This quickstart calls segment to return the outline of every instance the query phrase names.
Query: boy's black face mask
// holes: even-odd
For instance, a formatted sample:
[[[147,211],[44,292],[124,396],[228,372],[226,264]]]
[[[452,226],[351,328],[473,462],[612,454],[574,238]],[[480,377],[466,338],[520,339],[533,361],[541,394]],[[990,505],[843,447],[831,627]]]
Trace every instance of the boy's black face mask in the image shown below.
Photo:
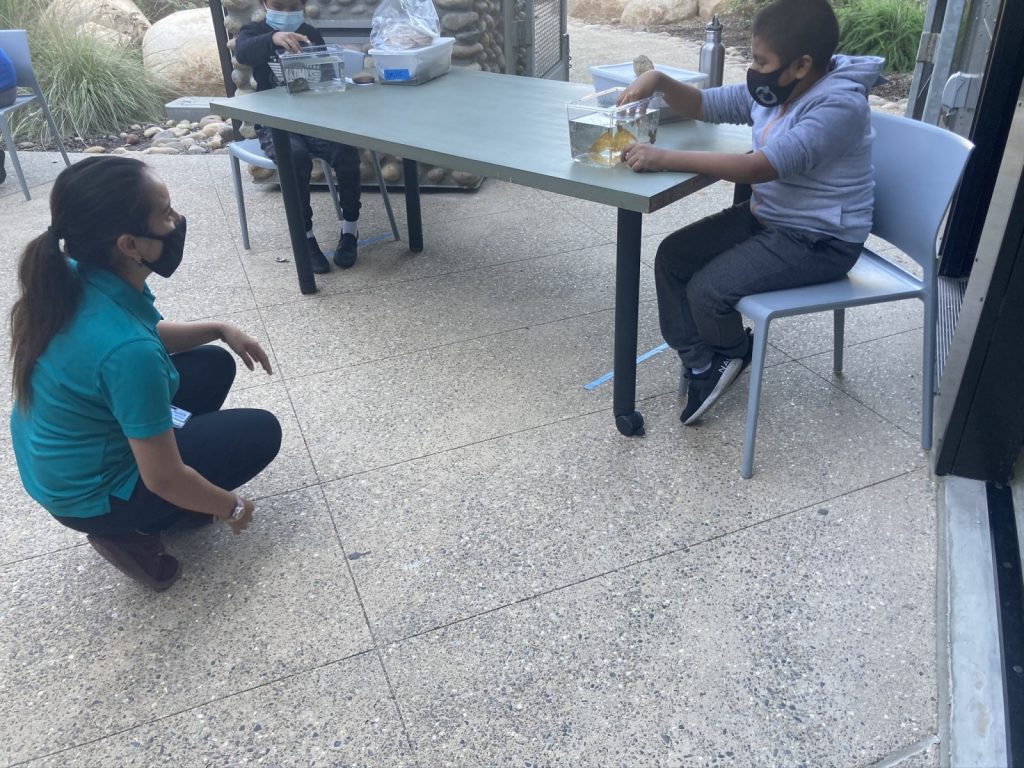
[[[782,104],[788,99],[799,82],[799,79],[795,79],[787,85],[783,86],[778,82],[782,74],[790,65],[786,64],[771,72],[766,73],[758,72],[752,68],[748,69],[746,77],[748,90],[755,101],[763,107],[772,107]]]
[[[150,239],[159,240],[163,243],[161,254],[156,260],[152,261],[143,260],[143,264],[156,274],[165,278],[170,277],[182,262],[186,233],[186,217],[181,216],[172,232],[165,235],[159,235],[148,233],[142,236]]]

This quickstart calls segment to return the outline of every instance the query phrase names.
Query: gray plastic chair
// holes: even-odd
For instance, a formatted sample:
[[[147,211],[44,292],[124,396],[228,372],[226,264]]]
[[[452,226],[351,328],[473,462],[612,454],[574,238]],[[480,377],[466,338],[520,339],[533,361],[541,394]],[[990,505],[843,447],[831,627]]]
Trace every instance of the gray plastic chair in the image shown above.
[[[63,141],[48,107],[46,100],[33,70],[27,32],[23,30],[0,30],[0,46],[11,60],[15,68],[17,87],[30,90],[31,94],[18,94],[13,104],[0,108],[0,125],[6,149],[10,154],[13,166],[26,200],[31,200],[29,188],[22,170],[8,117],[10,113],[34,104],[38,104],[44,115],[66,165],[70,163]]]
[[[240,161],[269,170],[276,170],[276,164],[262,150],[257,139],[247,139],[242,141],[232,142],[227,145],[231,162],[236,202],[239,218],[243,245],[246,250],[250,250],[250,245],[240,165]],[[398,228],[392,208],[390,198],[383,178],[378,156],[375,151],[371,155],[382,197],[395,241],[400,239]],[[332,196],[338,219],[341,220],[343,216],[331,168],[324,159],[320,159],[326,182]]]
[[[936,357],[937,289],[937,241],[939,229],[973,147],[969,141],[944,129],[902,117],[876,112],[871,116],[874,129],[873,160],[875,179],[875,201],[872,233],[900,249],[922,267],[923,276],[921,280],[866,248],[847,277],[830,283],[751,295],[741,299],[736,308],[754,322],[753,351],[745,437],[740,474],[746,479],[752,476],[756,431],[769,325],[776,318],[833,310],[834,314],[834,372],[842,373],[845,308],[915,298],[924,302],[921,448],[931,448]]]

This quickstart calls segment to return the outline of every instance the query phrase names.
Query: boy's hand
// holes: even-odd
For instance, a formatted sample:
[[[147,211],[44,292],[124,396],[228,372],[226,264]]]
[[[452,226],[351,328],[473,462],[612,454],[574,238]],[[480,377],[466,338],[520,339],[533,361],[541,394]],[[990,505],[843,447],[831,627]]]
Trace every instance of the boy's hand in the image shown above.
[[[622,159],[634,172],[659,171],[666,170],[664,161],[666,150],[662,149],[650,144],[634,143],[625,148],[622,153]]]
[[[281,31],[276,31],[271,38],[274,45],[293,53],[297,53],[301,51],[302,45],[310,43],[309,37],[295,32]]]
[[[656,70],[649,70],[637,78],[622,92],[617,100],[617,107],[649,97],[656,91],[664,89],[658,87],[660,79],[662,73]]]

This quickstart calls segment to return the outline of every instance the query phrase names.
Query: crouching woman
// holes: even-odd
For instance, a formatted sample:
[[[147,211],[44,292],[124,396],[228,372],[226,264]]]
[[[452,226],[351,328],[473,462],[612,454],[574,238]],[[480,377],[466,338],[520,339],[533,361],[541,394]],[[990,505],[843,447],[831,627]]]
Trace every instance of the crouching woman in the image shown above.
[[[14,405],[10,424],[18,469],[27,492],[64,526],[86,533],[90,545],[122,572],[158,591],[168,588],[180,575],[180,563],[163,549],[161,531],[223,520],[238,534],[252,519],[255,504],[232,491],[259,473],[274,459],[280,447],[281,427],[272,413],[250,409],[220,410],[235,376],[235,361],[226,349],[208,343],[220,339],[252,370],[256,362],[271,374],[269,360],[257,342],[235,327],[215,322],[176,323],[162,319],[146,281],[152,273],[169,279],[182,260],[187,222],[172,206],[167,188],[144,163],[124,157],[95,157],[74,164],[59,174],[50,196],[51,223],[47,231],[28,243],[19,262],[20,295],[11,311]]]

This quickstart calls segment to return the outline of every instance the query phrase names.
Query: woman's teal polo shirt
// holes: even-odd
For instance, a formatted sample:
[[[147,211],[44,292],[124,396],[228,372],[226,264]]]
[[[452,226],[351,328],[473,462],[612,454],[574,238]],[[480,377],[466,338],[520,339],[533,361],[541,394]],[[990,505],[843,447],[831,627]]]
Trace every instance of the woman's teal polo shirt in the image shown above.
[[[54,337],[36,363],[31,379],[32,403],[25,411],[16,404],[10,418],[13,446],[21,478],[31,497],[56,516],[85,518],[110,513],[109,496],[128,500],[140,476],[127,438],[150,438],[173,427],[169,409],[180,379],[155,327],[162,318],[147,285],[141,293],[109,270],[81,268],[71,262],[82,280],[83,291],[78,310],[68,325]]]

